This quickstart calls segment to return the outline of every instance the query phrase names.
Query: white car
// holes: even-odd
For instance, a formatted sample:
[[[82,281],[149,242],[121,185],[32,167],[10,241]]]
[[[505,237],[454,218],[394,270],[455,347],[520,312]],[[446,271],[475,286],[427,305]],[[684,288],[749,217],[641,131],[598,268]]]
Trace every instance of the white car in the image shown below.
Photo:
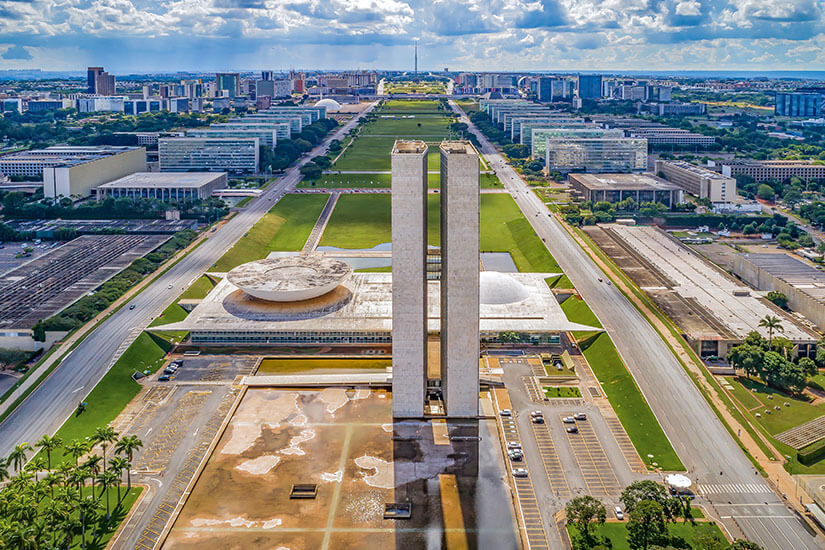
[[[511,450],[516,449],[521,449],[521,444],[518,442],[512,441],[507,443],[507,448]]]
[[[574,424],[575,422],[575,418],[571,416],[567,416],[562,418],[562,422],[568,424]]]
[[[514,468],[513,471],[513,475],[514,477],[523,478],[528,477],[528,473],[527,469],[523,468]]]
[[[616,518],[619,520],[623,520],[623,512],[621,508],[622,507],[616,506],[614,510],[615,512]]]
[[[509,409],[503,409],[499,411],[500,416],[507,417],[512,416],[512,411]]]
[[[577,420],[586,420],[586,414],[582,412],[581,412],[574,414],[574,419]]]

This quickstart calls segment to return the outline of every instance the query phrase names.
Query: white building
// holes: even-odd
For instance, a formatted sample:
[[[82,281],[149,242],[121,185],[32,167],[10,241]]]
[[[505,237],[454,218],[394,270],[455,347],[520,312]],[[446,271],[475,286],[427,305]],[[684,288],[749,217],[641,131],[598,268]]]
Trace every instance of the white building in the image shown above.
[[[178,137],[174,138],[161,138],[158,143],[160,171],[184,172],[193,171],[221,171],[236,174],[253,174],[258,172],[260,141],[256,138]]]
[[[735,179],[693,164],[683,161],[674,161],[656,160],[654,169],[656,174],[679,186],[686,191],[700,198],[706,198],[715,203],[731,203],[737,201],[737,187]]]
[[[192,172],[182,173],[138,172],[101,185],[96,188],[97,200],[101,200],[109,196],[117,198],[150,198],[166,201],[194,199],[207,199],[215,190],[227,188],[227,174],[215,172]]]

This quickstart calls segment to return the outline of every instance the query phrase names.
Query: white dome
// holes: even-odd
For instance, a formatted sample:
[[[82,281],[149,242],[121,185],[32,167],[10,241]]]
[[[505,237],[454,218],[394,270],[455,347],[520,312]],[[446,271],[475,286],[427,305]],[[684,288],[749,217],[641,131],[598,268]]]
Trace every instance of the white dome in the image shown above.
[[[479,289],[480,295],[480,303],[485,304],[508,304],[520,302],[529,297],[529,292],[527,288],[515,279],[504,273],[492,271],[484,271],[480,273]]]
[[[253,297],[263,300],[277,302],[288,302],[312,299],[332,291],[348,278],[352,271],[347,263],[316,255],[299,255],[289,257],[271,258],[250,262],[236,267],[226,274],[228,281]]]
[[[325,98],[317,102],[314,106],[317,107],[325,107],[327,110],[327,112],[335,112],[340,110],[341,106],[338,102],[334,100],[329,98]]]

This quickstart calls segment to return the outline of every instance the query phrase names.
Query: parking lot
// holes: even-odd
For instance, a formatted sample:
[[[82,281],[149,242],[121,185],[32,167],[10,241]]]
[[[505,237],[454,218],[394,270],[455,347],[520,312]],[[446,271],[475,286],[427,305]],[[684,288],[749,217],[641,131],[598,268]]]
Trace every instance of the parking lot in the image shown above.
[[[193,476],[204,459],[211,444],[239,395],[241,388],[235,384],[239,377],[251,373],[257,360],[253,357],[237,356],[174,357],[183,364],[167,381],[158,381],[158,373],[145,382],[145,387],[116,420],[114,426],[122,433],[134,433],[143,441],[144,447],[137,453],[134,461],[133,482],[145,485],[149,488],[129,519],[123,536],[116,539],[112,548],[131,549],[135,548],[146,549],[153,548],[159,539],[164,527],[174,512]]]
[[[571,428],[575,426],[577,432],[565,431],[569,445],[573,451],[574,455],[588,492],[592,496],[597,498],[610,497],[617,497],[621,489],[610,461],[606,455],[590,422],[586,420],[568,424]],[[558,415],[559,420],[570,416],[565,415]]]

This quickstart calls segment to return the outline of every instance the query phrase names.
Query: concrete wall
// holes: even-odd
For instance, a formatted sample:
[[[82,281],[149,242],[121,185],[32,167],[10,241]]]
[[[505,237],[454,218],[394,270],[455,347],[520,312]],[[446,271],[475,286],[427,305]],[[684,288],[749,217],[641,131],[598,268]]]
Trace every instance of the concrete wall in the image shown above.
[[[97,186],[136,172],[147,172],[146,155],[146,149],[141,147],[136,149],[113,155],[108,156],[86,163],[71,166],[47,168],[43,171],[44,183],[44,194],[48,197],[67,197],[76,196],[85,197],[91,194]]]
[[[397,141],[392,152],[392,317],[393,417],[422,417],[424,413],[427,364],[427,290],[426,267],[427,237],[427,145],[421,141]]]
[[[480,259],[479,253],[480,227],[479,154],[469,142],[442,142],[441,149],[441,355],[442,383],[446,412],[449,417],[474,417],[478,415],[479,365],[479,281]]]
[[[734,273],[752,286],[762,291],[778,291],[783,293],[788,299],[789,308],[800,313],[813,323],[821,330],[825,330],[825,307],[812,297],[762,269],[751,262],[744,256],[736,254],[731,268]]]

